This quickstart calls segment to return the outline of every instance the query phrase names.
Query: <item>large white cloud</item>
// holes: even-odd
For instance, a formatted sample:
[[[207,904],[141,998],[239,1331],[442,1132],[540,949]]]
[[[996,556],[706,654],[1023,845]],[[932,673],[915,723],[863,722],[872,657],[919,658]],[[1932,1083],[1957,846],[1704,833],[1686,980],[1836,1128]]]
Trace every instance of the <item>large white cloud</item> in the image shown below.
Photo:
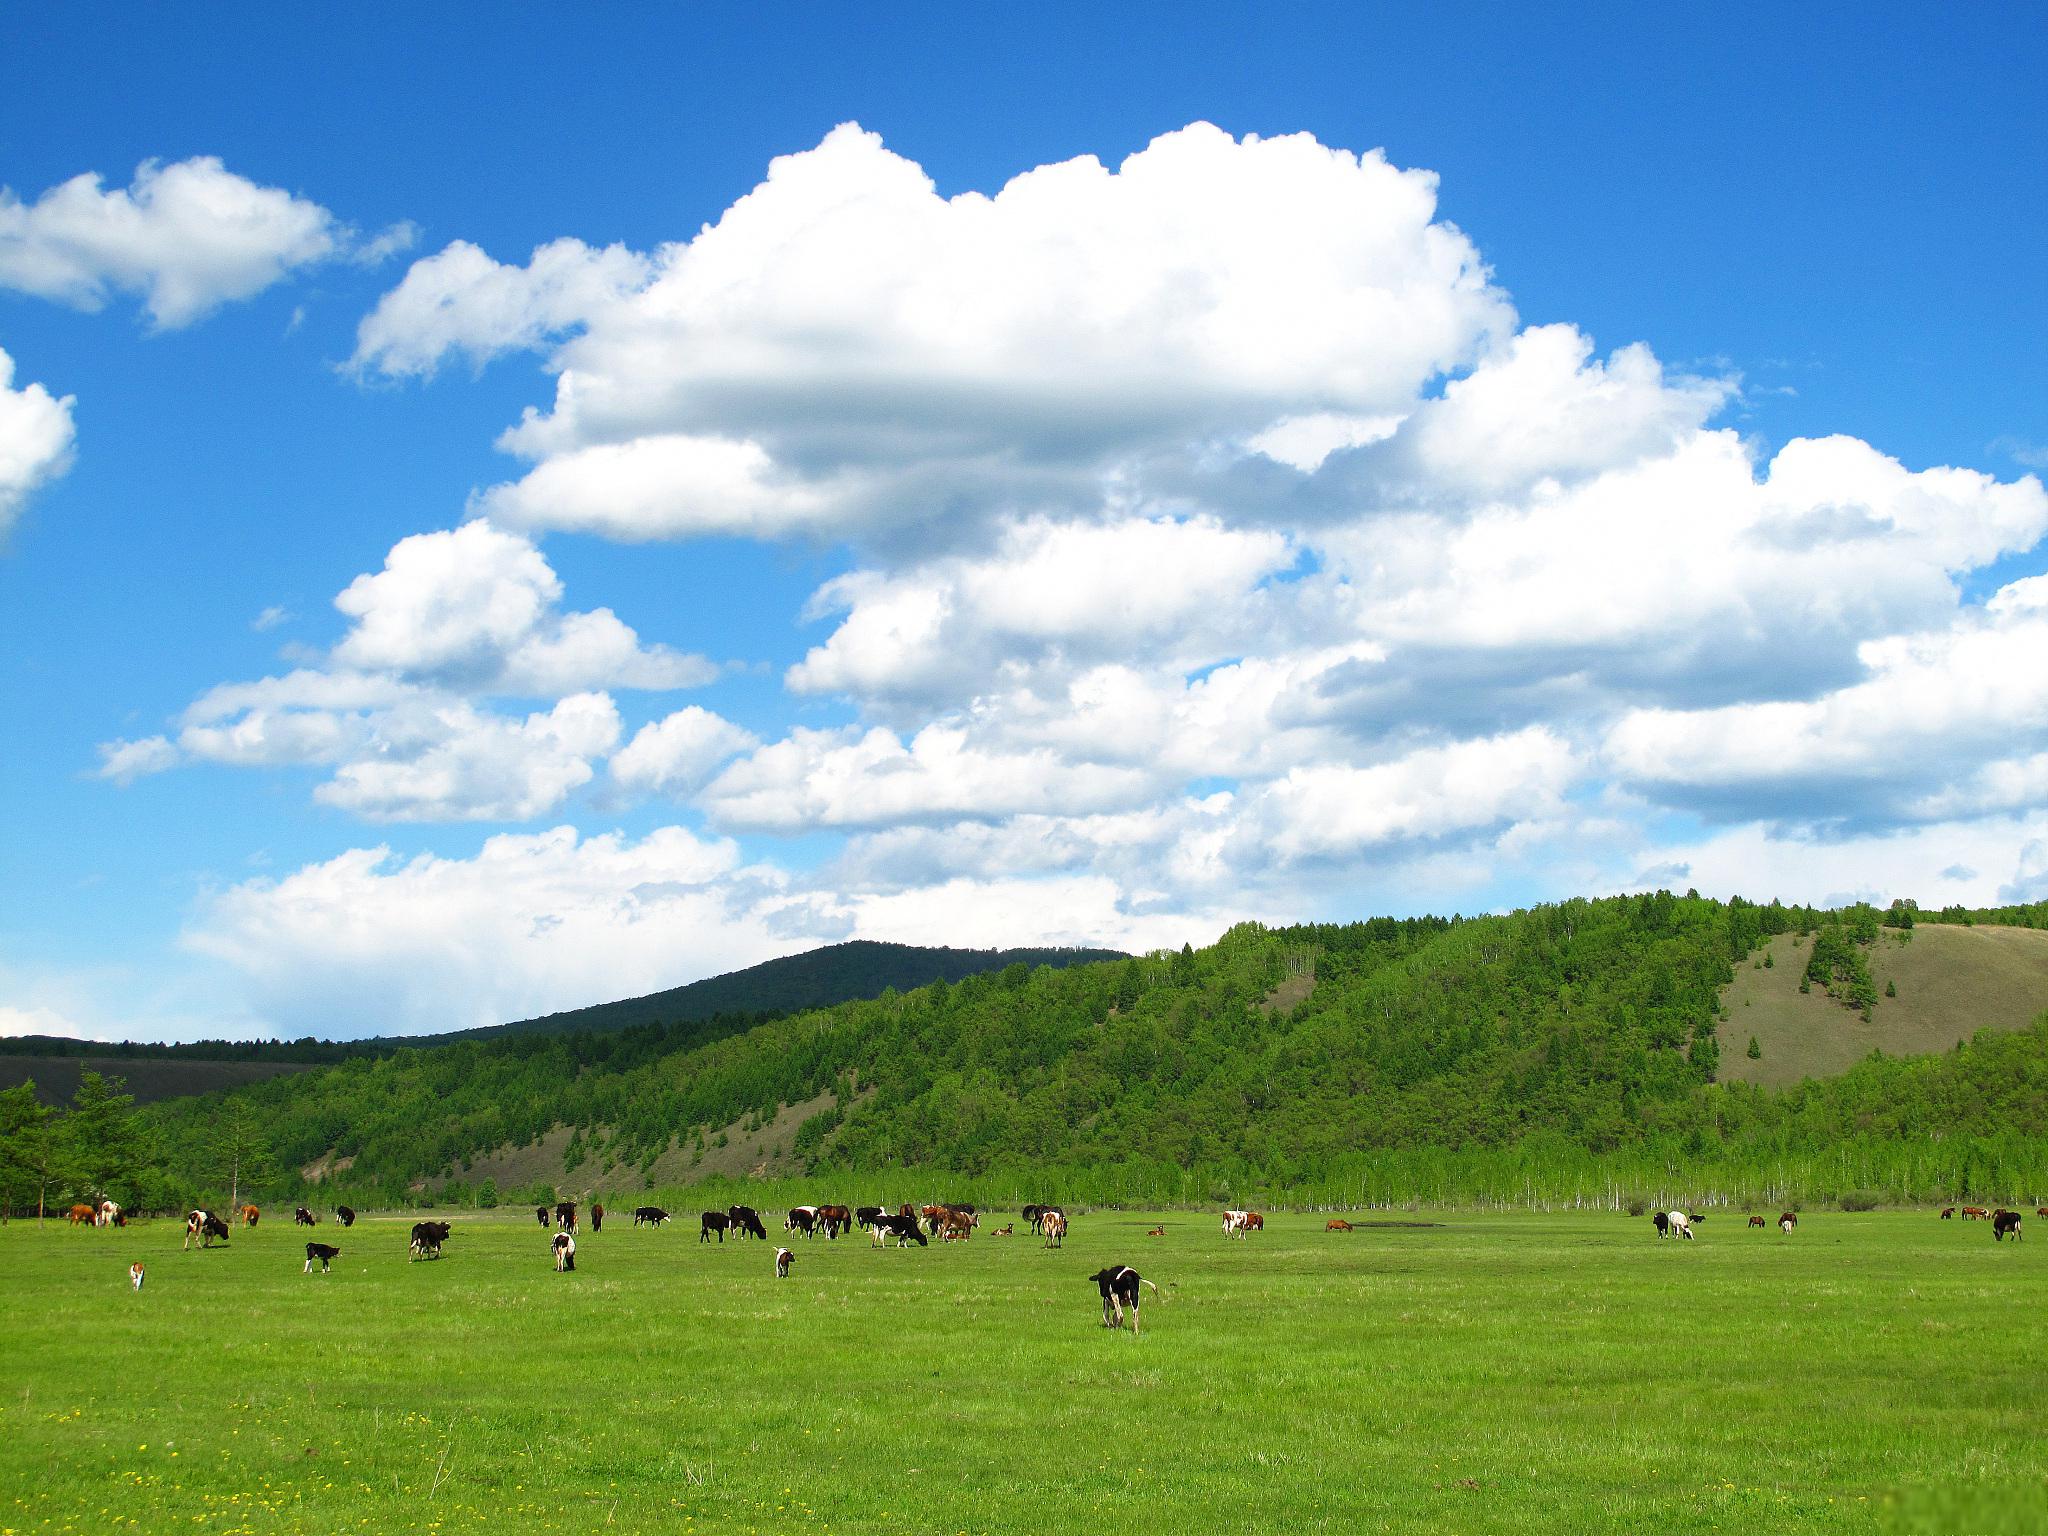
[[[156,328],[176,330],[226,303],[251,297],[302,267],[345,255],[379,259],[410,242],[403,225],[365,244],[317,203],[233,174],[215,157],[196,157],[168,165],[146,160],[126,188],[105,189],[98,174],[80,174],[26,203],[10,189],[0,187],[0,285],[89,310],[100,309],[113,292],[140,296]]]
[[[54,397],[41,383],[29,382],[14,388],[15,361],[4,349],[0,349],[0,536],[7,532],[31,492],[65,472],[70,463],[74,437],[73,396]]]
[[[449,349],[480,357],[579,328],[549,359],[560,375],[552,410],[529,415],[504,445],[540,462],[524,480],[493,492],[483,504],[503,520],[645,538],[707,532],[858,534],[1000,508],[1073,508],[1093,501],[1101,478],[1134,455],[1183,451],[1190,440],[1237,440],[1315,413],[1347,419],[1409,409],[1428,383],[1506,333],[1512,316],[1465,236],[1437,219],[1434,177],[1322,146],[1306,136],[1239,140],[1202,123],[1162,137],[1112,170],[1090,156],[1034,169],[990,195],[939,196],[925,172],[852,124],[772,164],[765,180],[692,239],[661,247],[640,270],[626,253],[554,243],[514,269],[459,244],[421,262],[361,326],[357,364],[399,374],[426,371]]]

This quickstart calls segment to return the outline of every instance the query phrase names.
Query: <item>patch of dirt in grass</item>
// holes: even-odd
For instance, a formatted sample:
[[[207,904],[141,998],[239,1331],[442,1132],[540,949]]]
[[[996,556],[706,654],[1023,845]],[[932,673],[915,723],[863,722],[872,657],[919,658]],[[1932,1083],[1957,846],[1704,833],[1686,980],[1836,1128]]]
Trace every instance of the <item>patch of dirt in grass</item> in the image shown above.
[[[1892,983],[1897,996],[1879,998],[1869,1022],[1816,987],[1804,995],[1797,990],[1813,943],[1811,936],[1777,935],[1767,943],[1773,966],[1758,968],[1764,949],[1739,966],[1722,999],[1729,1018],[1719,1025],[1720,1079],[1780,1087],[1807,1077],[1838,1075],[1877,1049],[1894,1056],[1945,1051],[1984,1028],[2024,1029],[2048,1007],[2048,932],[2010,927],[1922,925],[1903,934],[1890,929],[1866,952],[1877,991]],[[1752,1035],[1760,1042],[1761,1059],[1745,1055]]]

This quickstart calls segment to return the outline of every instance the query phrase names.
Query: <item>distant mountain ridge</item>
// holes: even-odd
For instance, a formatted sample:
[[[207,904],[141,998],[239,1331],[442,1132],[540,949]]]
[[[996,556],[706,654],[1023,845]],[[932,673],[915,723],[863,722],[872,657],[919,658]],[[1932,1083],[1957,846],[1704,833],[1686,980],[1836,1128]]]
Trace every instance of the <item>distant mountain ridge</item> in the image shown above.
[[[436,1044],[459,1039],[486,1039],[509,1035],[608,1031],[653,1023],[677,1024],[740,1015],[778,1015],[877,997],[887,990],[907,991],[940,980],[950,982],[1015,965],[1056,967],[1129,958],[1118,950],[1070,947],[975,950],[855,940],[793,955],[651,994],[497,1025],[404,1040],[407,1045]]]
[[[1126,958],[1120,951],[1074,947],[1044,947],[982,950],[853,940],[804,952],[654,993],[501,1024],[421,1036],[380,1036],[348,1041],[202,1041],[176,1045],[94,1041],[39,1035],[0,1041],[0,1089],[34,1078],[46,1103],[68,1100],[84,1064],[125,1077],[139,1103],[203,1093],[321,1064],[467,1040],[612,1031],[652,1024],[713,1026],[691,1033],[694,1043],[703,1044],[779,1015],[877,997],[892,988],[900,991],[1018,965],[1059,967]]]

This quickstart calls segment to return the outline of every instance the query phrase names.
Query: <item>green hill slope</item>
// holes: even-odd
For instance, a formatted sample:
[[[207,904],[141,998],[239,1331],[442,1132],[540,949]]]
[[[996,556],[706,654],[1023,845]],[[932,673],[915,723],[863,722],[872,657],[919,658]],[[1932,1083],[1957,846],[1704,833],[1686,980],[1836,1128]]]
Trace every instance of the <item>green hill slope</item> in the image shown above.
[[[1887,929],[1867,954],[1874,988],[1882,995],[1869,1020],[1816,987],[1803,994],[1798,989],[1813,939],[1789,934],[1775,937],[1737,972],[1722,1001],[1728,1017],[1719,1028],[1721,1079],[1777,1086],[1844,1072],[1875,1050],[1898,1056],[1944,1051],[1984,1029],[2020,1030],[2048,1009],[2048,931],[1994,926],[1941,926],[1922,922],[1906,933]],[[1759,1042],[1761,1057],[1753,1060],[1745,1053],[1751,1036]]]
[[[1658,895],[1550,905],[1501,916],[1232,931],[1213,948],[1058,969],[1025,966],[786,1017],[705,1044],[690,1025],[646,1025],[602,1035],[507,1036],[354,1061],[239,1090],[286,1167],[340,1166],[360,1203],[404,1199],[419,1188],[464,1199],[479,1179],[529,1169],[623,1190],[724,1172],[877,1176],[909,1167],[1072,1191],[1072,1197],[1200,1197],[1249,1186],[1398,1197],[1403,1190],[1606,1191],[1683,1166],[1740,1167],[1745,1186],[1775,1191],[1825,1148],[1827,1177],[1946,1187],[1990,1171],[2048,1178],[2048,1025],[1981,1037],[1964,1050],[1908,1061],[1864,1061],[1842,1077],[1781,1092],[1714,1080],[1727,1061],[1718,1039],[1723,993],[1767,937],[1818,924],[1821,914]],[[174,1160],[202,1140],[210,1106],[183,1100],[151,1112]]]

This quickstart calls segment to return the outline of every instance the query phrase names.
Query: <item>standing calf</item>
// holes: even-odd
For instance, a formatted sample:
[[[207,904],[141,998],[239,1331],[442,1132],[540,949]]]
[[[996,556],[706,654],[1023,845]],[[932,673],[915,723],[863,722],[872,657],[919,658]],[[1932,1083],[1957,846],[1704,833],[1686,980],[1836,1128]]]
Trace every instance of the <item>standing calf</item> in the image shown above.
[[[1154,1283],[1143,1279],[1136,1271],[1127,1265],[1099,1271],[1088,1278],[1098,1285],[1102,1300],[1104,1326],[1121,1329],[1125,1308],[1129,1310],[1134,1339],[1138,1334],[1141,1287],[1148,1287],[1157,1295],[1161,1294]]]
[[[775,1272],[778,1279],[787,1278],[793,1258],[791,1251],[784,1247],[778,1247],[776,1251],[775,1264]]]
[[[314,1262],[318,1260],[323,1273],[328,1272],[330,1262],[340,1254],[338,1247],[316,1242],[308,1242],[305,1246],[306,1261],[302,1273],[310,1273]]]

